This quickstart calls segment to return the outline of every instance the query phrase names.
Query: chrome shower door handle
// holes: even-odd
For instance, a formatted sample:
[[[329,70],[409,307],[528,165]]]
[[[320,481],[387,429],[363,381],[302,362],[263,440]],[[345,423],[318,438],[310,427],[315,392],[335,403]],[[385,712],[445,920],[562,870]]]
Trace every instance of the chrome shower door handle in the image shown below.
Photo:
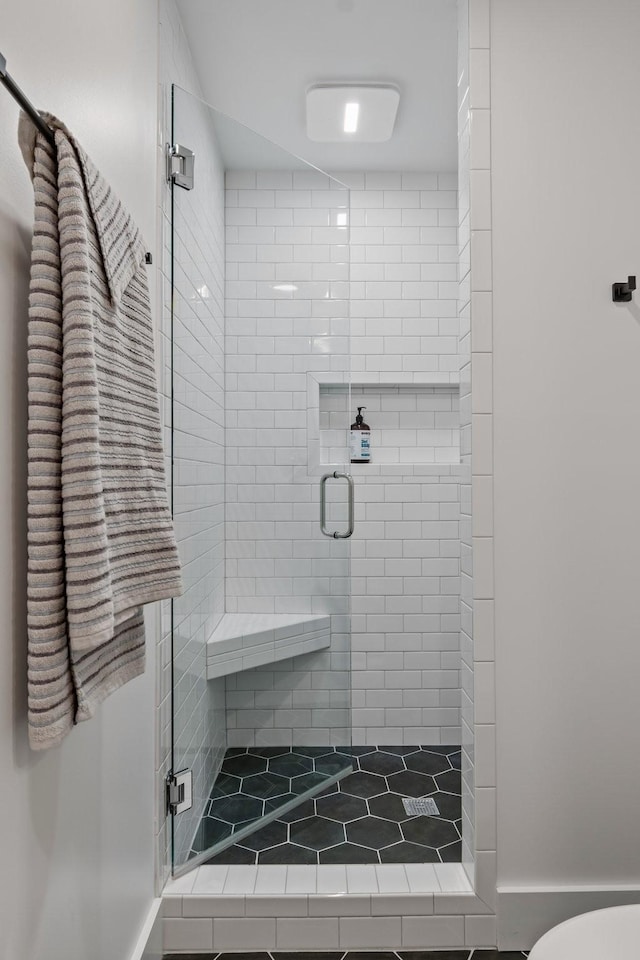
[[[348,474],[335,471],[335,472],[323,475],[320,482],[320,524],[322,533],[326,536],[336,539],[346,539],[352,536],[354,529],[354,485],[352,476]],[[326,484],[329,479],[345,479],[348,483],[348,529],[344,532],[326,530]]]

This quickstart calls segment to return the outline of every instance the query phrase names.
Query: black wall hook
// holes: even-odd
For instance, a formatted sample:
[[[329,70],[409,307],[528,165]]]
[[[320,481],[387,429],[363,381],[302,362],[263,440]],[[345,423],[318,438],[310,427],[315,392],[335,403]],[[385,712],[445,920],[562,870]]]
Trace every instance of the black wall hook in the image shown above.
[[[632,294],[636,287],[636,276],[629,276],[627,282],[612,283],[612,298],[613,302],[630,302],[632,299]]]

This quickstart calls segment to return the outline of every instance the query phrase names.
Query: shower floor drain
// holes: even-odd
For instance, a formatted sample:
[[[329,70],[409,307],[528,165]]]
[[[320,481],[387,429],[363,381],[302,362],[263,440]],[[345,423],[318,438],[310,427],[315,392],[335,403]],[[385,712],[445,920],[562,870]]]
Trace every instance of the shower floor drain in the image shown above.
[[[411,816],[428,815],[435,816],[439,816],[439,810],[435,801],[431,798],[403,798],[403,803],[406,813]]]

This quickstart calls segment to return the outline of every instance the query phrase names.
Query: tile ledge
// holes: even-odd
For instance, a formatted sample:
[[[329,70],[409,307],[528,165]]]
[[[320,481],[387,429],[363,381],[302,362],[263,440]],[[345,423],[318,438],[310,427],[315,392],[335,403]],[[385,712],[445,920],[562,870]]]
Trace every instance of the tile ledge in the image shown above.
[[[235,874],[234,865],[204,865],[181,877],[168,882],[163,891],[163,896],[212,896],[217,897],[242,896],[246,899],[304,897],[337,901],[363,896],[363,892],[349,891],[346,867],[352,865],[319,865],[315,867],[314,891],[286,891],[286,874],[271,890],[262,888],[260,893],[254,893],[255,886],[260,880],[262,872],[264,880],[270,875],[269,867],[256,866],[250,890],[241,895],[236,888],[232,893],[224,893],[227,876]],[[395,896],[404,897],[423,897],[427,895],[464,897],[475,898],[475,893],[462,864],[377,864],[374,869],[378,891],[364,894],[371,898]],[[397,866],[404,868],[408,889],[397,889]],[[336,880],[335,866],[342,866],[345,872],[344,880]],[[415,875],[421,872],[427,875],[420,878]],[[320,885],[324,888],[321,892],[317,892]]]

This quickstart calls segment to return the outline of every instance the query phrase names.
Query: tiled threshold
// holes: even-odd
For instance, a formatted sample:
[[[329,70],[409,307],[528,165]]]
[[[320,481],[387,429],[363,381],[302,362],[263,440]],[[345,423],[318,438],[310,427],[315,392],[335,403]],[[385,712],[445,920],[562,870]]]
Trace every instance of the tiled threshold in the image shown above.
[[[258,951],[239,953],[212,953],[207,955],[189,954],[165,954],[162,960],[189,960],[197,955],[206,960],[521,960],[529,954],[525,952],[501,952],[494,950],[477,949],[471,950],[465,949],[461,951],[379,951],[367,952],[357,951],[279,952],[262,952]]]
[[[430,898],[456,897],[473,894],[473,890],[463,866],[458,863],[418,863],[414,864],[294,865],[203,865],[179,878],[168,881],[163,893],[164,902],[179,899],[208,897],[228,903],[230,898],[249,902],[264,897],[285,898],[288,907],[294,899],[330,899],[333,904],[349,901],[353,896],[372,898],[392,896]]]
[[[314,943],[322,950],[378,950],[459,949],[480,944],[490,948],[495,942],[495,918],[488,906],[474,894],[462,864],[315,865],[205,865],[167,884],[163,896],[164,952],[308,950]]]

